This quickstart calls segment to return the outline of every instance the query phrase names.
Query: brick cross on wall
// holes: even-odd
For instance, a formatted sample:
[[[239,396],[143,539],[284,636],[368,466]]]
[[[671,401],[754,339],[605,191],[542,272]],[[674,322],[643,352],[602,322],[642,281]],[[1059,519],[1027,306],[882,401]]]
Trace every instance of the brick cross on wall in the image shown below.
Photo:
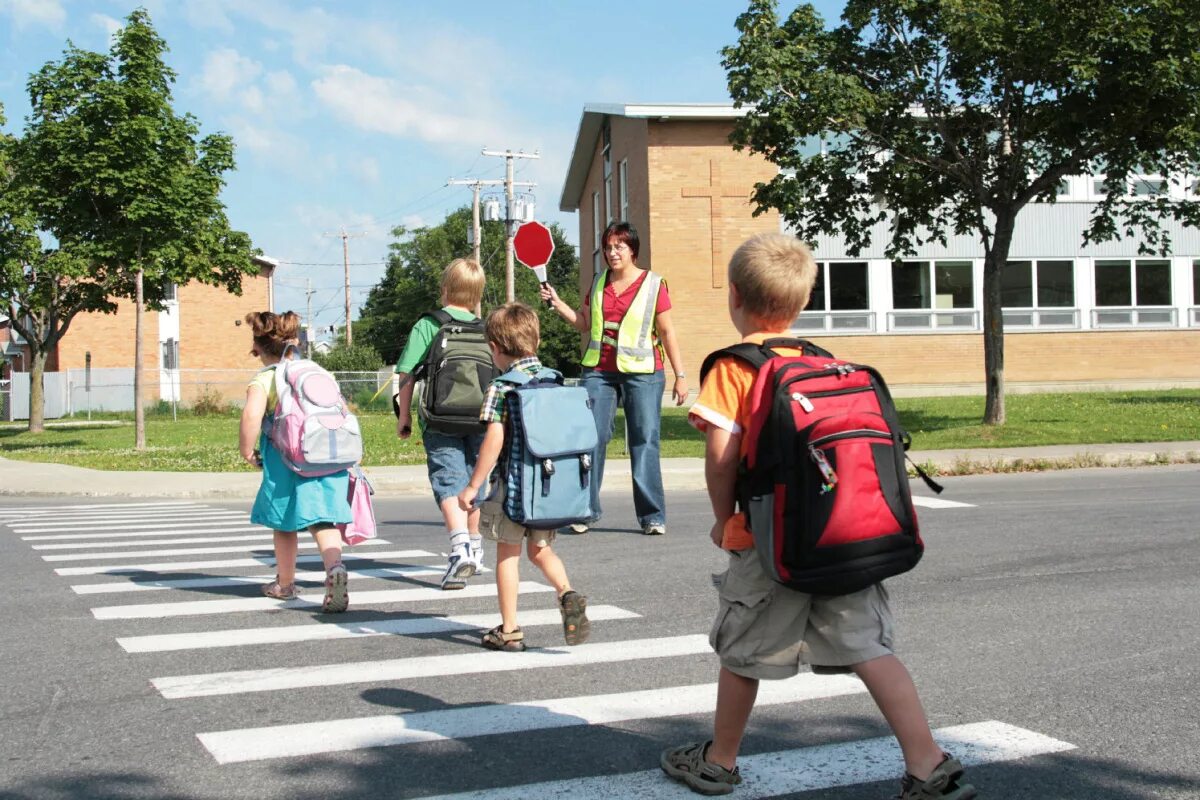
[[[724,228],[726,212],[741,212],[748,204],[753,187],[724,185],[721,180],[720,164],[711,158],[709,164],[710,178],[709,185],[704,187],[681,187],[681,196],[686,198],[695,197],[707,197],[710,202],[711,254],[711,273],[712,287],[719,288],[724,286],[728,257],[732,253],[727,253]],[[725,208],[724,198],[736,198],[738,202],[732,205],[744,208]],[[749,210],[745,208],[744,213],[749,214]]]

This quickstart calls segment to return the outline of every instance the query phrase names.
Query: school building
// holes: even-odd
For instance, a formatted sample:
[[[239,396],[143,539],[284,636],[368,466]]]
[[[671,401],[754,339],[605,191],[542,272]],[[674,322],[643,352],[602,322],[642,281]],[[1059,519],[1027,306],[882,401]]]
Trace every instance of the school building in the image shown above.
[[[240,297],[221,287],[194,282],[182,286],[168,285],[165,307],[160,311],[145,310],[142,321],[144,402],[175,401],[188,405],[203,393],[217,392],[225,401],[243,398],[246,380],[262,365],[248,354],[252,343],[243,319],[248,312],[272,309],[275,260],[256,256],[257,274],[244,276]],[[85,409],[90,404],[94,410],[131,410],[135,336],[134,302],[122,299],[115,314],[85,313],[76,316],[62,339],[46,359],[46,415],[51,418]],[[13,384],[11,391],[28,393],[29,346],[15,331],[0,329],[1,343]]]
[[[706,354],[737,339],[726,310],[725,270],[731,253],[744,239],[756,233],[787,231],[773,210],[754,217],[750,199],[754,184],[771,179],[778,169],[761,157],[733,150],[727,138],[742,111],[726,104],[586,104],[583,111],[560,203],[561,211],[579,211],[580,287],[586,291],[602,262],[599,235],[611,221],[628,221],[638,229],[641,245],[639,264],[663,275],[669,283],[674,319],[692,387],[697,386],[699,366]],[[1168,258],[1140,256],[1134,239],[1084,246],[1082,235],[1095,202],[1108,187],[1103,176],[1072,176],[1061,183],[1056,203],[1032,203],[1021,212],[1004,276],[1005,380],[1010,391],[1200,386],[1200,231],[1165,221],[1174,251]],[[887,224],[874,229],[870,247],[852,258],[840,237],[822,237],[813,243],[820,274],[810,306],[793,322],[793,331],[844,358],[879,367],[897,394],[983,393],[982,283],[983,251],[979,240],[965,235],[921,246],[916,255],[897,261],[886,258]],[[1200,178],[1177,188],[1159,176],[1143,176],[1121,189],[1142,197],[1170,191],[1200,198]]]

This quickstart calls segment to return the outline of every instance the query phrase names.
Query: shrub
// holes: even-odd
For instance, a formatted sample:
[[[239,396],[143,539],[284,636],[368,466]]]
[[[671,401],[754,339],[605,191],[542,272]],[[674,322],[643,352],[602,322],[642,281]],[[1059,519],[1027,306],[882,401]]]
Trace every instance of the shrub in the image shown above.
[[[191,407],[192,413],[196,416],[219,416],[228,415],[231,410],[231,404],[221,395],[219,391],[207,383],[200,392]]]

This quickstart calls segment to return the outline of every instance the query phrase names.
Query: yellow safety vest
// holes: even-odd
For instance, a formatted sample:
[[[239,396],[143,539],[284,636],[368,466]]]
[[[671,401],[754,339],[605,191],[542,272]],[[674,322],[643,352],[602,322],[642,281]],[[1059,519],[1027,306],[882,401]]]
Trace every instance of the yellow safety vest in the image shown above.
[[[605,321],[603,311],[603,295],[608,273],[606,268],[596,276],[591,293],[590,315],[591,319],[590,338],[581,362],[584,367],[595,367],[599,362],[602,343],[616,348],[617,369],[622,373],[647,374],[655,371],[654,349],[658,340],[653,330],[658,294],[664,279],[652,271],[648,272],[625,315],[619,323]]]

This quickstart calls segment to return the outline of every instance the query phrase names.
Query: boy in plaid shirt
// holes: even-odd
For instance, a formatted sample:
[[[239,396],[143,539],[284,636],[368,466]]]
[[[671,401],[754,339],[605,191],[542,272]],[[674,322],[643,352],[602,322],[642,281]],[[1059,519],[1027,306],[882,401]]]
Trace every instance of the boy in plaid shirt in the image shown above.
[[[481,643],[490,649],[517,653],[526,649],[523,633],[517,623],[517,605],[521,546],[525,543],[528,556],[557,591],[565,638],[567,645],[580,644],[588,638],[591,627],[586,615],[586,598],[571,589],[564,565],[551,546],[556,531],[531,529],[507,519],[503,511],[506,482],[499,475],[496,488],[480,510],[480,533],[497,542],[496,581],[502,624],[485,633]],[[485,332],[496,364],[502,373],[517,370],[534,375],[543,368],[536,354],[540,339],[539,320],[534,311],[523,303],[509,303],[494,310],[486,317]],[[490,383],[479,417],[487,426],[483,441],[470,482],[457,497],[462,510],[470,510],[480,489],[491,473],[507,443],[505,396],[514,385],[499,378]]]

